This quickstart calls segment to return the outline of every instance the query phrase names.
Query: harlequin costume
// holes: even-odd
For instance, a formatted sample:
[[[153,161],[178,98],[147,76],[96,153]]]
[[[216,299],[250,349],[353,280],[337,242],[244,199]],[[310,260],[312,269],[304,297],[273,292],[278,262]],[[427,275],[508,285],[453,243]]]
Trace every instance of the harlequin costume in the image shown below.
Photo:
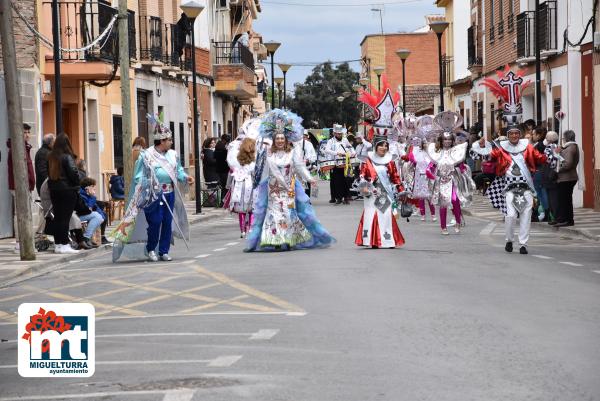
[[[189,226],[183,197],[176,183],[186,181],[188,177],[180,164],[177,152],[171,149],[163,153],[153,146],[141,152],[135,164],[132,183],[133,187],[123,218],[115,229],[112,235],[115,239],[113,246],[113,262],[125,257],[132,259],[138,259],[147,258],[152,261],[156,261],[160,258],[165,261],[170,261],[169,251],[174,235],[185,241],[189,241]],[[149,122],[154,125],[154,132],[153,136],[155,140],[164,140],[172,137],[170,130],[165,126],[160,117],[148,115]],[[139,211],[143,211],[145,218],[139,218]]]
[[[527,254],[527,243],[530,235],[531,215],[536,193],[533,181],[532,174],[536,170],[536,166],[544,163],[548,160],[545,155],[539,152],[529,143],[528,139],[520,139],[515,142],[507,140],[492,143],[485,141],[484,147],[479,143],[475,143],[472,148],[472,153],[496,162],[496,178],[488,190],[488,196],[495,207],[499,207],[505,215],[506,252],[513,252],[514,230],[518,218],[520,219],[518,240],[521,254]],[[507,136],[515,132],[522,134],[521,127],[522,110],[521,99],[522,90],[530,83],[524,83],[521,72],[513,73],[508,66],[505,70],[499,74],[499,81],[489,78],[483,81],[483,85],[489,88],[499,99],[503,104],[503,118],[507,124]]]
[[[393,248],[401,246],[405,243],[396,219],[398,204],[397,199],[404,193],[394,155],[389,150],[389,137],[394,129],[392,125],[392,117],[396,110],[395,104],[390,91],[388,87],[373,108],[372,114],[377,117],[372,120],[374,137],[372,138],[373,150],[369,152],[360,169],[359,193],[364,196],[364,210],[360,220],[355,240],[356,245],[377,248]],[[382,156],[377,154],[378,145],[388,143],[388,151]],[[359,100],[373,100],[364,91]]]

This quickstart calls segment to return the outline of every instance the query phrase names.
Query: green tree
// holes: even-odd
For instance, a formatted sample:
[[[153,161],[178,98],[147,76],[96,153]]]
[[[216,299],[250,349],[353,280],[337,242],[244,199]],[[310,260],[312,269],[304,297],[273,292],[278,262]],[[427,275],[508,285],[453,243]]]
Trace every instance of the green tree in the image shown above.
[[[333,68],[330,62],[326,62],[315,67],[303,84],[296,84],[293,99],[288,99],[289,108],[304,119],[304,126],[308,128],[316,128],[331,127],[335,123],[342,124],[352,128],[355,133],[360,114],[359,104],[356,92],[352,91],[352,86],[357,83],[360,74],[350,69],[348,63],[341,64]],[[336,98],[343,96],[343,92],[350,93],[341,104]]]

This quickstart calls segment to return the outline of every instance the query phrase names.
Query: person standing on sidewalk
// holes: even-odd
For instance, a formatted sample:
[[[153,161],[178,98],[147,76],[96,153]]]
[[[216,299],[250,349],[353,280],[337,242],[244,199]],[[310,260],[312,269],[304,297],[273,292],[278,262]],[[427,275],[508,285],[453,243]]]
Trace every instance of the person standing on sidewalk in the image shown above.
[[[549,216],[549,204],[547,192],[543,185],[543,178],[544,174],[543,169],[546,164],[535,167],[537,168],[533,176],[534,185],[539,201],[539,207],[537,213],[534,213],[534,220],[537,216],[538,221],[548,221]],[[542,127],[536,127],[533,134],[533,147],[539,152],[543,154],[545,153],[545,148],[544,141],[548,131]]]
[[[28,188],[31,193],[35,188],[35,177],[33,165],[30,153],[32,147],[29,142],[31,133],[31,127],[27,124],[23,124],[23,134],[25,150],[25,154],[28,176]],[[13,198],[13,204],[16,199],[15,194],[15,183],[12,156],[11,139],[9,138],[6,144],[8,149],[8,180],[9,190]],[[17,243],[15,249],[19,250],[19,245],[17,225],[17,221],[15,217],[14,222],[14,230]]]
[[[558,203],[557,166],[558,160],[554,157],[556,148],[558,147],[558,141],[559,137],[557,133],[553,131],[549,131],[546,136],[543,142],[545,146],[544,153],[548,158],[548,162],[543,167],[542,187],[547,191],[549,209],[548,218],[548,225],[555,225],[558,214]]]
[[[69,223],[78,199],[79,185],[79,176],[69,138],[66,134],[60,133],[56,139],[53,148],[48,157],[49,169],[48,187],[49,187],[53,210],[54,218],[52,221],[52,231],[54,235],[55,243],[55,253],[77,253],[78,251],[71,248],[69,238]]]
[[[55,139],[55,135],[51,133],[44,135],[42,141],[42,145],[38,151],[36,152],[34,160],[35,164],[35,178],[36,182],[35,184],[39,196],[41,187],[43,183],[48,177],[48,156],[53,146]]]
[[[173,234],[187,241],[189,240],[189,227],[183,197],[177,186],[178,182],[194,183],[194,179],[185,173],[180,163],[177,152],[171,149],[173,141],[172,134],[168,127],[161,121],[160,117],[148,115],[149,120],[154,126],[154,146],[141,152],[134,169],[133,178],[133,187],[128,205],[123,218],[115,229],[112,235],[115,239],[113,247],[113,262],[116,262],[127,248],[127,256],[138,259],[145,254],[149,261],[155,262],[159,260],[168,261],[172,260],[169,254]],[[142,209],[146,219],[136,217]]]
[[[573,190],[578,180],[577,167],[579,163],[579,148],[575,140],[575,132],[571,130],[563,132],[563,145],[557,149],[563,159],[558,171],[557,183],[558,187],[558,211],[557,222],[554,227],[574,226],[573,201]]]

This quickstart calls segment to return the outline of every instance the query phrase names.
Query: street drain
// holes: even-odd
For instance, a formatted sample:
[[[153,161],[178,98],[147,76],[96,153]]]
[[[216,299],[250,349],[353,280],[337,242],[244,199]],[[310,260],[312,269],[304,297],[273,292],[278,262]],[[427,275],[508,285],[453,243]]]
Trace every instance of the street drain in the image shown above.
[[[160,390],[188,389],[207,388],[212,388],[232,386],[242,384],[239,380],[217,377],[201,377],[197,378],[173,379],[143,383],[136,385],[131,385],[119,384],[123,391],[137,391]]]

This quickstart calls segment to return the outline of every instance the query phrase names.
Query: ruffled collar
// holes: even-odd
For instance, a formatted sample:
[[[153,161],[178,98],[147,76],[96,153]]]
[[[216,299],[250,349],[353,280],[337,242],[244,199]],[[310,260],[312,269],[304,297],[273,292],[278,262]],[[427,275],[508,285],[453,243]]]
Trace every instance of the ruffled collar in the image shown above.
[[[388,151],[384,156],[380,156],[375,153],[375,152],[371,151],[367,153],[369,158],[374,164],[383,165],[385,165],[392,161],[394,158],[392,154]]]
[[[500,141],[500,145],[502,149],[503,149],[509,153],[513,154],[517,154],[521,153],[525,151],[529,143],[529,139],[520,139],[518,143],[514,145],[508,140]]]

